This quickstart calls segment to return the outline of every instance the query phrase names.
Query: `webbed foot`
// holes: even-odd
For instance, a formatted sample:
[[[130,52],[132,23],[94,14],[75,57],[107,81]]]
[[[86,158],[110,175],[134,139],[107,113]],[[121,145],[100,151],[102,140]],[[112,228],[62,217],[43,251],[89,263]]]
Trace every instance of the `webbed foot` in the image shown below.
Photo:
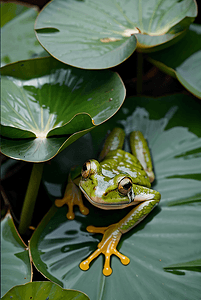
[[[111,267],[110,266],[110,258],[112,254],[116,255],[120,259],[122,264],[125,265],[129,264],[130,260],[129,258],[121,254],[116,248],[122,234],[119,229],[118,227],[118,223],[114,224],[107,227],[100,227],[88,226],[87,229],[88,232],[97,233],[102,233],[103,235],[102,241],[98,244],[98,249],[93,253],[85,260],[80,263],[80,268],[83,270],[87,270],[89,269],[89,265],[91,262],[93,260],[102,253],[105,255],[105,262],[103,270],[103,275],[107,276],[111,275],[112,271]]]
[[[75,216],[73,211],[73,207],[74,205],[78,205],[80,211],[83,215],[87,215],[89,212],[88,208],[84,206],[80,189],[79,189],[70,177],[69,175],[69,178],[67,186],[65,191],[64,196],[62,199],[57,199],[55,200],[55,204],[57,207],[61,207],[65,204],[67,204],[68,208],[68,212],[66,216],[68,219],[73,220]]]

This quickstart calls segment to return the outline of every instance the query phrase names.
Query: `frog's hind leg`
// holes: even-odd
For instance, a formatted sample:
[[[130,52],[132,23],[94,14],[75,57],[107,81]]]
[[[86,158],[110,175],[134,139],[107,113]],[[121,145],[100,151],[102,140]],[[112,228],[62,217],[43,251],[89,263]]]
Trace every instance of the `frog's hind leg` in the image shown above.
[[[155,178],[153,170],[151,156],[147,142],[143,135],[140,131],[132,131],[130,135],[130,144],[131,150],[134,156],[136,156],[149,177],[150,182],[153,182]]]
[[[108,136],[105,141],[101,152],[99,156],[99,161],[102,161],[104,158],[109,152],[113,150],[122,149],[123,147],[125,137],[125,133],[123,129],[121,128],[115,127]]]
[[[98,245],[98,249],[94,252],[85,260],[79,265],[82,270],[88,270],[90,262],[102,253],[105,257],[105,262],[103,270],[103,275],[107,276],[111,275],[112,271],[110,264],[110,259],[111,255],[116,255],[120,259],[121,263],[125,265],[129,264],[130,259],[119,252],[116,248],[122,235],[130,230],[134,227],[145,218],[158,203],[160,200],[160,193],[146,188],[145,189],[150,191],[150,193],[153,193],[153,200],[146,200],[141,203],[137,206],[132,209],[122,220],[115,224],[111,225],[107,227],[100,227],[88,226],[87,228],[88,232],[95,233],[102,233],[103,235],[102,241]]]

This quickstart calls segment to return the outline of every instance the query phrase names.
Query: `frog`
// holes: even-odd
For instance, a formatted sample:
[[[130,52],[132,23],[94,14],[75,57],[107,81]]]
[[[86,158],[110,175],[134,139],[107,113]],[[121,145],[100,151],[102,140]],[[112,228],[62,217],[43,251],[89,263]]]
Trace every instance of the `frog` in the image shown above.
[[[88,208],[83,205],[81,191],[87,200],[93,205],[104,210],[116,210],[131,207],[131,210],[127,213],[125,217],[118,222],[105,227],[96,227],[92,225],[87,227],[87,231],[91,233],[102,233],[103,237],[96,250],[87,258],[80,263],[80,269],[84,271],[88,270],[91,262],[95,259],[102,253],[105,257],[103,273],[106,277],[112,275],[111,260],[111,256],[116,255],[120,260],[123,265],[127,265],[131,262],[128,257],[118,251],[117,247],[122,235],[133,229],[137,225],[157,206],[161,198],[161,194],[153,189],[151,189],[151,184],[155,178],[150,151],[146,140],[141,131],[134,131],[130,133],[130,145],[131,153],[123,150],[123,146],[125,138],[125,133],[123,129],[119,127],[115,127],[110,133],[106,139],[98,160],[92,159],[85,162],[81,171],[81,176],[74,180],[69,176],[68,184],[63,198],[55,200],[55,204],[59,207],[67,204],[69,208],[67,215],[68,219],[74,219],[73,206],[78,205],[82,214],[87,215],[89,212]]]

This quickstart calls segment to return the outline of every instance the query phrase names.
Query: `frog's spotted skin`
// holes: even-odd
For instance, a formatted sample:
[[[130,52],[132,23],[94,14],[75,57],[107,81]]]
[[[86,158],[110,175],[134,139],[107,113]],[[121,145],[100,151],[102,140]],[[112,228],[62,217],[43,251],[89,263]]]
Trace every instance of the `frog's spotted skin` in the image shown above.
[[[108,153],[103,162],[100,163],[100,164],[102,168],[102,174],[103,176],[112,178],[116,175],[123,174],[128,174],[132,180],[133,183],[149,187],[151,186],[147,173],[144,170],[137,158],[131,154],[123,150],[117,149],[119,150],[114,150]]]
[[[158,203],[160,200],[160,193],[150,188],[151,183],[154,179],[154,174],[152,168],[151,156],[146,141],[141,132],[137,131],[131,133],[130,140],[132,154],[122,150],[125,133],[121,128],[115,128],[107,138],[100,156],[102,160],[100,163],[93,159],[85,163],[82,170],[82,177],[79,183],[79,187],[89,201],[94,205],[102,209],[122,209],[129,206],[134,206],[128,214],[120,221],[107,227],[101,227],[97,228],[93,226],[88,226],[87,230],[92,233],[103,233],[102,241],[98,245],[98,249],[79,265],[82,270],[88,270],[90,262],[97,257],[101,253],[105,255],[105,262],[103,270],[103,274],[107,276],[111,274],[112,270],[110,266],[110,258],[113,254],[120,258],[121,262],[125,265],[129,264],[130,259],[121,254],[116,248],[121,237],[121,235],[130,230],[145,218]],[[74,203],[78,203],[77,199]],[[71,210],[72,208],[72,200],[71,202]],[[61,201],[66,202],[63,199]]]
[[[155,191],[149,189],[151,185],[147,173],[145,172],[137,158],[131,154],[120,149],[110,151],[104,159],[99,165],[98,161],[91,160],[96,168],[94,169],[94,173],[86,179],[81,179],[80,184],[80,188],[84,194],[87,199],[94,205],[99,207],[103,209],[121,209],[129,205],[137,204],[141,201],[145,200],[145,194],[147,199],[152,199]],[[127,195],[123,195],[118,192],[118,188],[119,180],[127,176],[132,180],[133,185],[132,189],[135,195],[135,203],[130,203],[134,200],[129,199]],[[148,194],[151,196],[148,198]]]

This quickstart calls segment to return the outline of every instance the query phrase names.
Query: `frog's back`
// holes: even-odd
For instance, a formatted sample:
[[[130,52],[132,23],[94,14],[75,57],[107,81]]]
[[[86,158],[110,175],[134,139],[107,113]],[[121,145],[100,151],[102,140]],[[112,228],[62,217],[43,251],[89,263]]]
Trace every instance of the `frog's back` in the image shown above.
[[[110,151],[105,158],[101,163],[103,175],[112,178],[116,175],[119,174],[128,174],[131,178],[134,184],[142,185],[143,186],[150,187],[151,185],[148,177],[146,172],[145,172],[138,159],[133,155],[123,150],[119,149],[111,151]]]

